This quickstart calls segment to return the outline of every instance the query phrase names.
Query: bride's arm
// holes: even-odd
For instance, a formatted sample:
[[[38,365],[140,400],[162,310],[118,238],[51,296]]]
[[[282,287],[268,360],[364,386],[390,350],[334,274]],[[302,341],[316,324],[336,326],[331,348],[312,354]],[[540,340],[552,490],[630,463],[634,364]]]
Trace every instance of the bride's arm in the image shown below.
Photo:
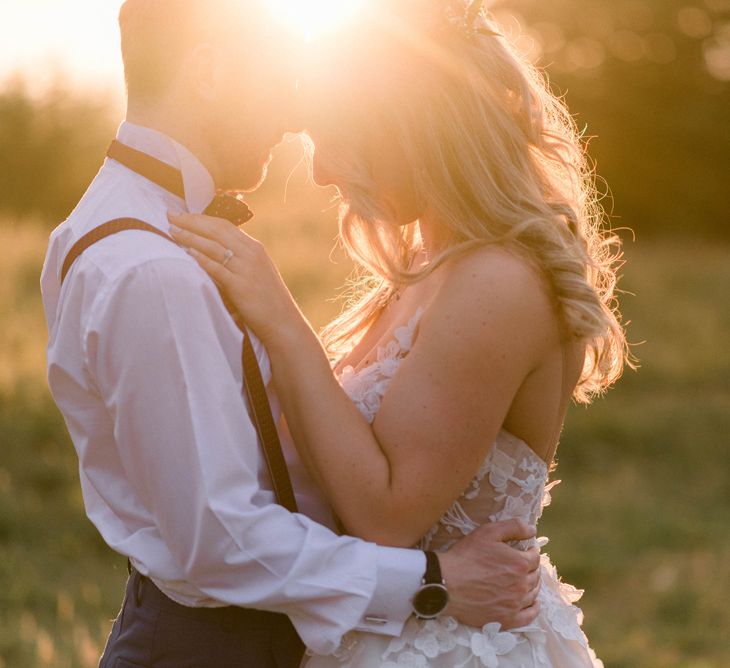
[[[271,358],[277,392],[293,436],[302,457],[350,533],[381,544],[411,546],[438,520],[467,486],[497,434],[518,389],[554,341],[550,333],[555,329],[550,301],[532,270],[521,260],[499,249],[483,249],[457,262],[421,322],[417,341],[393,379],[372,428],[337,382],[321,343],[295,304],[260,244],[234,230],[225,230],[222,243],[178,233],[178,240],[201,251],[194,256],[221,286],[265,344]],[[186,227],[215,239],[207,220],[179,218]],[[226,245],[234,249],[236,257],[225,269],[211,258],[222,257]]]
[[[550,307],[535,293],[534,279],[508,258],[486,270],[480,261],[464,262],[447,281],[421,322],[417,341],[392,381],[371,428],[333,376],[317,337],[299,321],[294,321],[268,342],[277,389],[296,442],[349,532],[382,544],[412,545],[442,516],[473,478],[502,425],[513,398],[540,356],[544,329],[539,326],[539,314]]]

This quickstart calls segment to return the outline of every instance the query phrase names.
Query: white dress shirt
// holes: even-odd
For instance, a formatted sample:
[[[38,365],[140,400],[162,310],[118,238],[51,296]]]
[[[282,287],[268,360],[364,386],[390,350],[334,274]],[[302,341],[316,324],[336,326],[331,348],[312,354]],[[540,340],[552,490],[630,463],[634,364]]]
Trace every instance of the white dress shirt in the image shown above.
[[[71,216],[52,233],[41,282],[49,335],[47,355],[50,389],[64,416],[79,458],[81,484],[87,514],[108,544],[154,581],[167,596],[184,605],[207,607],[234,605],[288,614],[307,646],[323,655],[336,650],[343,634],[352,629],[398,636],[411,611],[411,600],[425,572],[425,558],[422,552],[381,547],[349,537],[340,537],[311,518],[328,523],[332,516],[289,442],[285,450],[302,514],[291,514],[275,503],[272,486],[242,391],[241,333],[226,310],[213,282],[182,249],[157,235],[129,230],[100,241],[76,260],[62,288],[59,273],[66,255],[78,238],[106,221],[122,217],[137,218],[168,232],[167,210],[202,212],[215,194],[212,176],[192,153],[160,132],[126,123],[119,129],[118,140],[182,170],[187,198],[183,201],[109,158]],[[254,344],[267,384],[272,376],[266,352],[254,337]]]

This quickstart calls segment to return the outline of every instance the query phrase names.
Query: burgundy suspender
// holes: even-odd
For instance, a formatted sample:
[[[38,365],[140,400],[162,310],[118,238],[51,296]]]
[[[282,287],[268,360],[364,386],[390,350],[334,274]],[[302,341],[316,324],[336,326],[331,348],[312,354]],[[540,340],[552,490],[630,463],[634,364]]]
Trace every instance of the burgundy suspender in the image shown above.
[[[253,422],[260,440],[278,503],[291,512],[298,512],[295,496],[261,372],[251,340],[245,327],[241,325],[243,336],[242,361],[244,381],[244,388],[252,413]],[[174,243],[172,238],[157,228],[142,221],[130,218],[121,218],[106,223],[94,229],[79,240],[71,249],[64,261],[61,273],[61,283],[63,283],[71,267],[81,254],[92,245],[105,238],[123,231],[134,230],[154,233]]]
[[[180,170],[143,152],[132,148],[114,139],[108,149],[107,156],[125,166],[136,173],[144,176],[169,192],[185,200],[185,190],[183,176]]]
[[[122,231],[131,230],[145,231],[156,234],[174,243],[172,238],[157,228],[142,221],[131,218],[120,218],[108,222],[94,229],[80,239],[71,249],[64,261],[61,273],[61,284],[63,284],[68,273],[74,263],[83,252],[99,241],[107,237]]]
[[[253,421],[263,447],[263,451],[278,503],[291,512],[298,512],[297,504],[287,466],[280,442],[276,425],[274,421],[269,400],[251,340],[245,327],[241,327],[244,334],[243,342],[242,359],[244,373],[244,387],[253,415]]]

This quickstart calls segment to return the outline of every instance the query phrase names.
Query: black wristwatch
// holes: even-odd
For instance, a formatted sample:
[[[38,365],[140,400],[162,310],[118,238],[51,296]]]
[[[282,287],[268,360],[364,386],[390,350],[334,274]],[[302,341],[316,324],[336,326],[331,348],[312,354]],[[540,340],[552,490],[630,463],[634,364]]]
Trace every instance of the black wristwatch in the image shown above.
[[[427,566],[421,587],[415,595],[413,601],[413,608],[416,615],[419,619],[434,619],[444,612],[449,602],[448,590],[442,576],[439,560],[437,554],[431,551],[425,552],[427,562]]]

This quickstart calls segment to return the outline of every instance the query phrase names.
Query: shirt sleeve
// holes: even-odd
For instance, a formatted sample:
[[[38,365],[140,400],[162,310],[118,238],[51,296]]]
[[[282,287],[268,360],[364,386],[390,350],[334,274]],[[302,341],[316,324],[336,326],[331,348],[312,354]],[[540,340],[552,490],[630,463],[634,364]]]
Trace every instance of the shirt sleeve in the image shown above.
[[[425,567],[425,557],[418,551],[383,548],[348,537],[340,537],[302,515],[261,500],[258,478],[261,455],[242,392],[241,334],[225,310],[213,283],[188,258],[166,258],[142,263],[112,282],[97,298],[86,338],[86,365],[112,417],[119,456],[138,497],[154,519],[156,528],[180,569],[181,578],[221,603],[284,613],[290,617],[306,645],[319,654],[329,654],[337,648],[344,633],[355,628],[397,636],[411,611],[410,601],[420,583]]]

